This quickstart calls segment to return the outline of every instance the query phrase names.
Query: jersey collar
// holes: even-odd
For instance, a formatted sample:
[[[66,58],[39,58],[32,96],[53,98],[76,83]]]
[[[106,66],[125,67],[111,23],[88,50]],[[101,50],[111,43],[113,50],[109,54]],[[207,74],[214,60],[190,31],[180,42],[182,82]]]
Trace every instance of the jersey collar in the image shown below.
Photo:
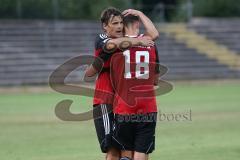
[[[136,38],[139,36],[137,35],[125,35],[125,37]]]

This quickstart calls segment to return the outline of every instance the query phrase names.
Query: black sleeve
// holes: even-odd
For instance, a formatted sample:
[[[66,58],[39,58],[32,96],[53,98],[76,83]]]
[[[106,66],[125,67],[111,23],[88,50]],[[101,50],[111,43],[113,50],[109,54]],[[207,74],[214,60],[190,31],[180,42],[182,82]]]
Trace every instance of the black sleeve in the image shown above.
[[[108,40],[110,40],[110,38],[108,38],[106,34],[99,34],[95,39],[95,52],[98,52],[97,57],[96,56],[92,64],[92,65],[98,72],[98,73],[102,70],[104,70],[103,65],[104,67],[104,62],[106,62],[111,56],[112,55],[105,52],[105,47]]]
[[[156,60],[155,73],[158,74],[160,73],[160,67],[159,62],[160,64],[159,60],[159,57],[158,50],[155,44],[155,48]]]
[[[104,49],[106,44],[108,40],[110,40],[110,38],[108,38],[106,34],[100,34],[96,37],[95,42],[95,48],[96,50],[100,49]]]
[[[107,35],[105,34],[100,34],[96,37],[95,44],[95,50],[100,50],[100,52],[98,56],[100,58],[105,62],[106,61],[109,59],[116,49],[111,50],[107,50],[106,47],[107,42],[112,38],[107,37]]]

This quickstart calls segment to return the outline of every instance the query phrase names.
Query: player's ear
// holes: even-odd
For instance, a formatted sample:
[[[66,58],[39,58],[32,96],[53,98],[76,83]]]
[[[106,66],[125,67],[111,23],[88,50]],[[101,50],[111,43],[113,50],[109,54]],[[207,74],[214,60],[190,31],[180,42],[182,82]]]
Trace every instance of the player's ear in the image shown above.
[[[106,32],[107,30],[107,25],[108,24],[104,23],[102,25],[104,31]]]

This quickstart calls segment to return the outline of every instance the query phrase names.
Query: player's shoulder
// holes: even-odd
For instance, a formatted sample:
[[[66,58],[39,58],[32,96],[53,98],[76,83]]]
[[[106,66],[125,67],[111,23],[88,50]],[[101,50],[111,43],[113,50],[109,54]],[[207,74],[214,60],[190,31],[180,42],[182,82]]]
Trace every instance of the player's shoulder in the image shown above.
[[[102,42],[103,43],[107,43],[105,42],[109,40],[109,37],[104,33],[100,33],[102,34],[98,34],[95,39],[95,48],[97,48],[101,47]]]
[[[100,33],[99,35],[98,33],[95,39],[95,41],[101,41],[106,39],[109,38],[105,33]]]

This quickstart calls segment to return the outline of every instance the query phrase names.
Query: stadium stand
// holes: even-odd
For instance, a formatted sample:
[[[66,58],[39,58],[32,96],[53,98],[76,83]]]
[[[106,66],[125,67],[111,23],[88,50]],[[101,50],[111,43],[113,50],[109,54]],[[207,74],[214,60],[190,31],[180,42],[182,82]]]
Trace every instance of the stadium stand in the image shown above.
[[[240,35],[240,20],[239,18],[233,19],[226,19],[222,18],[218,19],[210,19],[200,18],[196,18],[187,26],[191,29],[193,29],[196,31],[200,34],[202,34],[208,38],[213,40],[220,44],[227,46],[230,49],[240,54],[240,47],[239,43]]]
[[[97,34],[101,32],[100,24],[96,22],[86,21],[44,21],[20,20],[22,21],[0,20],[0,86],[15,85],[26,85],[47,84],[49,76],[55,68],[70,58],[81,55],[92,55],[94,47],[94,40]],[[169,33],[166,29],[169,25],[159,25],[160,37],[156,43],[159,50],[160,62],[169,68],[169,72],[164,77],[164,79],[173,80],[215,79],[218,78],[240,78],[240,72],[237,68],[233,68],[227,63],[222,63],[216,59],[208,56],[208,54],[200,53],[197,47],[189,47],[186,41],[182,41],[176,38],[176,34]],[[235,35],[233,37],[232,29],[240,31],[236,26],[221,22],[222,26],[226,25],[226,30],[218,29],[216,24],[218,21],[212,23],[208,21],[204,23],[197,23],[194,20],[193,23],[187,24],[187,28],[196,30],[196,33],[207,35],[208,38],[228,47],[229,49],[239,53],[240,45]],[[71,78],[75,82],[79,77],[79,73],[75,71]],[[234,24],[240,25],[240,21],[234,21]],[[204,29],[201,28],[204,24]]]

